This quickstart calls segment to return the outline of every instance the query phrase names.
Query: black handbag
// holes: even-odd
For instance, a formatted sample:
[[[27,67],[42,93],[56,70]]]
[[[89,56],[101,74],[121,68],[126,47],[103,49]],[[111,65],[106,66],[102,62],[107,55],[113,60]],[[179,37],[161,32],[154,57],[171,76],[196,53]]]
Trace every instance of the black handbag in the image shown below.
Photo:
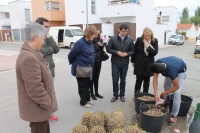
[[[107,61],[105,60],[109,59],[109,57],[104,50],[100,50],[101,57],[102,61]]]

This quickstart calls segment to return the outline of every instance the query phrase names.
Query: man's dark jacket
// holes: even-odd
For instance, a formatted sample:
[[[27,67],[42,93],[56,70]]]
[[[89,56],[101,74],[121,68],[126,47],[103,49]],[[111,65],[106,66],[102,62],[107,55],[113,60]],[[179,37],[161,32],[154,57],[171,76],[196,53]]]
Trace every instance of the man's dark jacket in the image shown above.
[[[129,64],[129,57],[133,55],[135,52],[134,48],[134,44],[133,39],[132,39],[128,36],[127,36],[122,40],[120,36],[119,35],[119,34],[116,35],[111,37],[106,48],[107,52],[111,54],[112,54],[111,61],[113,64],[124,65]],[[129,55],[125,57],[120,57],[117,53],[118,51],[125,52]]]

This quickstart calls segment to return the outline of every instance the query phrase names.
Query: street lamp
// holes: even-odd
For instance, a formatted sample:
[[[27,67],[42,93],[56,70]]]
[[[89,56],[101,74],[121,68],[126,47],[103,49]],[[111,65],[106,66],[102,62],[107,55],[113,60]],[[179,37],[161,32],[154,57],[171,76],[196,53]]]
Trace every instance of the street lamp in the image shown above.
[[[86,0],[86,26],[88,26],[88,0]]]

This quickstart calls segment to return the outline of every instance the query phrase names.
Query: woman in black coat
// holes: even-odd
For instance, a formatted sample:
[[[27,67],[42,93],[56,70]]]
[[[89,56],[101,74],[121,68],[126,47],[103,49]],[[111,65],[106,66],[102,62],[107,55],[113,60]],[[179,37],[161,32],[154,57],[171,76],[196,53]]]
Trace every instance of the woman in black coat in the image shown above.
[[[135,49],[135,53],[131,58],[132,65],[134,68],[134,74],[136,75],[135,92],[135,93],[139,91],[140,91],[142,83],[143,81],[143,92],[147,92],[147,94],[149,90],[150,78],[152,75],[153,77],[153,72],[150,71],[149,66],[153,63],[155,62],[154,56],[158,53],[158,43],[157,39],[154,38],[152,30],[150,28],[145,28],[143,31],[143,33],[142,37],[137,38],[135,45],[134,44]]]
[[[98,85],[99,79],[101,68],[102,60],[100,50],[103,50],[103,46],[101,42],[101,39],[99,33],[98,34],[96,37],[95,39],[94,37],[93,43],[95,51],[95,61],[93,69],[93,77],[91,81],[90,79],[90,87],[91,97],[93,100],[97,100],[96,97],[101,98],[102,100],[103,96],[99,95],[98,90]],[[94,96],[93,87],[94,86],[95,94]]]

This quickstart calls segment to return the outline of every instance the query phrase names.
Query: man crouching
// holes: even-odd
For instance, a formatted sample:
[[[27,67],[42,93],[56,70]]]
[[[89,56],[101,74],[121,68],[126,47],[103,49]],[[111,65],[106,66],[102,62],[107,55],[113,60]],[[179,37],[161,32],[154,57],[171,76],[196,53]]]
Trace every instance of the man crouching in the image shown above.
[[[184,82],[186,77],[186,71],[187,67],[185,62],[181,59],[177,57],[173,56],[168,56],[170,57],[167,57],[159,59],[154,63],[150,65],[150,69],[153,73],[154,72],[153,80],[153,84],[155,97],[156,102],[159,102],[160,98],[165,99],[165,102],[162,104],[161,105],[166,107],[168,104],[167,98],[168,94],[173,93],[174,93],[173,104],[171,115],[170,119],[168,123],[169,125],[173,125],[175,124],[177,120],[177,116],[180,108],[181,98],[181,91],[183,87]],[[164,85],[164,87],[165,91],[159,96],[157,92],[158,88],[158,76],[160,72],[165,78]]]

